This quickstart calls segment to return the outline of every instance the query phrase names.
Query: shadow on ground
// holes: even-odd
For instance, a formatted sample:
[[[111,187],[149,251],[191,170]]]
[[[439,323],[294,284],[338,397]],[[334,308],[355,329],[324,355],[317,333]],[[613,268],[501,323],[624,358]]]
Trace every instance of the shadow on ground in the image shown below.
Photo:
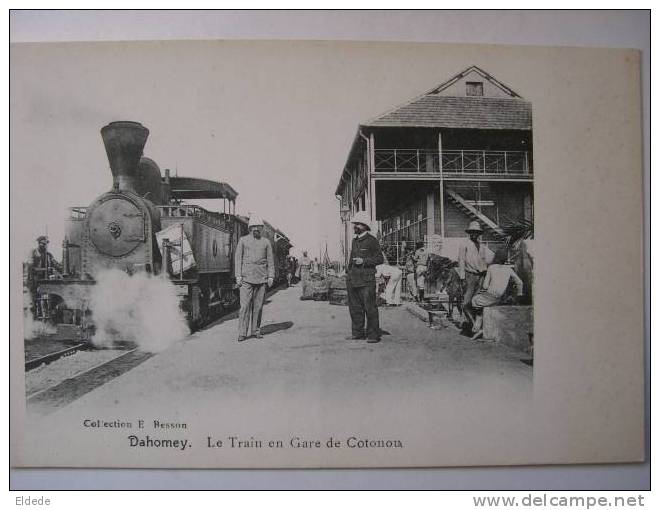
[[[221,316],[214,319],[202,326],[199,330],[202,331],[210,329],[218,325],[230,320],[237,319],[240,310],[240,306],[237,302],[233,310],[225,310],[221,315]],[[286,288],[286,287],[281,285],[273,288],[267,291],[266,296],[264,302],[264,306],[265,306],[273,301],[269,298],[277,292]]]
[[[260,328],[261,335],[268,335],[279,331],[288,329],[292,327],[294,323],[291,321],[287,321],[283,322],[265,325]]]

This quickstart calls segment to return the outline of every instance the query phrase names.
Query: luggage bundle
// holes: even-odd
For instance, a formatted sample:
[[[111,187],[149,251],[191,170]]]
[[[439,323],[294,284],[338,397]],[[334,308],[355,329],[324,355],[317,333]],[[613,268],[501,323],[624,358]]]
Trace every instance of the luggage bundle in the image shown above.
[[[321,277],[314,275],[311,280],[312,296],[313,301],[328,301],[328,280]]]
[[[347,295],[346,281],[345,276],[339,277],[333,277],[328,277],[328,299],[330,304],[347,306],[348,302]]]

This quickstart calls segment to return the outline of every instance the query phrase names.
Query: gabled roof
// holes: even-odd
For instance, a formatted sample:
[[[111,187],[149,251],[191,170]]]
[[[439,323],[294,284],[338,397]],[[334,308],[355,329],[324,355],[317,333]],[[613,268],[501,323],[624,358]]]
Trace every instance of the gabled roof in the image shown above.
[[[367,127],[429,127],[489,129],[530,130],[532,126],[531,104],[525,101],[516,99],[472,97],[458,97],[431,95],[427,95],[361,125]]]
[[[483,79],[488,81],[503,92],[513,98],[521,98],[521,96],[488,73],[476,66],[471,66],[431,90],[426,94],[437,94],[443,91],[461,79],[468,76],[473,73],[477,74]]]
[[[519,94],[500,82],[492,76],[476,66],[471,66],[439,85],[410,101],[368,121],[360,125],[364,127],[424,127],[531,130],[531,104],[521,98]],[[467,81],[477,79],[488,83],[491,93],[484,96],[469,96],[457,93],[461,81]]]

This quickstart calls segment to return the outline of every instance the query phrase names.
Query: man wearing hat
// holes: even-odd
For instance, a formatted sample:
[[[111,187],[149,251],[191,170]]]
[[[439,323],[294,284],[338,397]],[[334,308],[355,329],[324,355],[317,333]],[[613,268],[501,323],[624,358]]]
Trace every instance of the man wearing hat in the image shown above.
[[[270,241],[261,235],[263,228],[263,221],[258,216],[251,216],[248,225],[250,233],[240,239],[236,247],[235,260],[235,272],[236,282],[240,289],[240,304],[238,342],[244,341],[248,335],[248,329],[251,324],[251,335],[257,338],[262,338],[260,327],[262,316],[262,309],[267,285],[271,287],[274,281],[274,264],[273,251]]]
[[[51,253],[47,249],[49,242],[49,240],[47,236],[42,235],[37,238],[38,247],[32,251],[31,263],[35,279],[47,279],[56,271],[61,273],[62,267],[55,259]]]
[[[61,273],[62,267],[47,249],[49,241],[48,237],[41,235],[36,240],[38,244],[36,249],[32,250],[30,258],[27,262],[26,283],[33,301],[32,306],[32,313],[36,315],[38,298],[37,295],[37,280],[48,279],[57,272]]]
[[[352,326],[352,334],[350,339],[362,339],[367,338],[368,343],[376,343],[380,341],[380,332],[375,280],[376,266],[382,264],[384,260],[378,240],[370,232],[370,217],[364,210],[356,214],[351,221],[354,226],[355,237],[352,242],[350,257],[348,262],[346,283],[347,287],[348,303]],[[365,329],[365,316],[366,318],[366,332]]]
[[[474,323],[474,312],[472,308],[472,298],[479,288],[483,277],[487,270],[488,265],[493,259],[493,252],[486,246],[482,243],[480,239],[483,232],[482,228],[478,221],[472,221],[466,229],[468,237],[459,249],[458,256],[458,273],[460,278],[464,285],[463,309],[470,322]]]

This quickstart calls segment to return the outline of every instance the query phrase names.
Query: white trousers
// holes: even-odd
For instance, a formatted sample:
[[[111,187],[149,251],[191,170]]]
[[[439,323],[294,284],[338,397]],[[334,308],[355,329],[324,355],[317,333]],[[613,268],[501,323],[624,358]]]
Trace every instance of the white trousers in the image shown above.
[[[401,305],[401,293],[402,273],[398,272],[400,273],[391,276],[388,280],[384,293],[387,304],[396,305]]]

